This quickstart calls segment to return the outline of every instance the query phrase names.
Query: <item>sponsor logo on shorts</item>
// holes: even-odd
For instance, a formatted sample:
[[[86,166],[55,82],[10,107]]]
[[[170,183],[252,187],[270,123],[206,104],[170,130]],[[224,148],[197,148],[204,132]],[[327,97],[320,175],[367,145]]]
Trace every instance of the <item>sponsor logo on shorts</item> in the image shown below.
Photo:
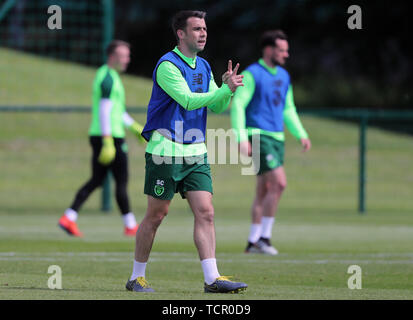
[[[155,195],[159,197],[160,196],[164,193],[165,189],[164,184],[164,180],[157,179],[156,184],[154,188]]]

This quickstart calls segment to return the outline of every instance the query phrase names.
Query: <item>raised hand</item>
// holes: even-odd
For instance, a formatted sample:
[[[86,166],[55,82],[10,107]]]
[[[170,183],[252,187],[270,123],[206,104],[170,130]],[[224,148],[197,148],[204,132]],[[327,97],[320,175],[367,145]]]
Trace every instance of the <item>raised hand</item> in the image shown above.
[[[242,80],[244,76],[243,75],[239,75],[237,74],[239,67],[239,63],[237,63],[237,64],[233,70],[232,69],[232,60],[228,60],[228,70],[224,73],[222,77],[222,81],[228,85],[232,92],[236,92],[237,87],[242,86],[243,86]]]
[[[222,76],[222,82],[226,84],[227,84],[230,76],[231,76],[232,70],[232,62],[230,59],[228,62],[228,66],[227,70]]]

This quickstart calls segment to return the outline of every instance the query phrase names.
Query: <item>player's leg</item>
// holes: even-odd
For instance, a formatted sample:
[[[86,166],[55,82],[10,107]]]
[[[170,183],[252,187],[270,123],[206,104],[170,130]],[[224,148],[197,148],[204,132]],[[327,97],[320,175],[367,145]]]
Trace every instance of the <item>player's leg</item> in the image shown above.
[[[173,164],[168,164],[164,163],[158,164],[154,161],[152,154],[146,153],[145,156],[146,163],[145,170],[145,180],[144,193],[148,195],[148,201],[146,214],[140,224],[136,234],[135,257],[133,265],[133,271],[131,276],[126,285],[126,289],[130,291],[141,292],[154,291],[149,286],[145,279],[146,266],[152,246],[156,232],[164,217],[167,215],[170,203],[175,193],[176,186],[175,182],[172,178],[175,168]]]
[[[157,199],[151,196],[148,196],[148,205],[146,213],[136,234],[135,260],[141,262],[147,262],[149,257],[155,235],[158,228],[164,218],[167,214],[171,200],[163,200]]]
[[[212,194],[213,192],[210,168],[206,154],[203,155],[185,158],[183,163],[180,167],[179,176],[179,181],[177,188],[183,198],[188,200],[189,205],[194,215],[194,229],[193,236],[195,244],[197,248],[204,274],[205,283],[210,284],[214,282],[216,278],[220,276],[217,269],[215,254],[215,244],[214,209],[212,203]]]
[[[152,247],[156,232],[164,217],[167,215],[169,206],[171,201],[158,199],[148,195],[148,205],[146,213],[136,233],[135,256],[132,274],[126,285],[126,289],[130,291],[141,292],[152,292],[153,290],[146,281],[145,277],[146,267]]]
[[[274,221],[274,217],[277,210],[279,200],[286,185],[286,178],[283,166],[284,158],[284,142],[265,135],[261,135],[259,148],[254,152],[259,152],[259,157],[252,159],[259,162],[259,170],[257,174],[257,189],[252,211],[253,217],[250,234],[250,240],[245,252],[258,252],[270,254],[276,254],[277,250],[270,245],[271,232]],[[254,243],[257,237],[260,233],[259,240]]]
[[[66,210],[64,214],[59,220],[59,226],[71,235],[76,236],[82,236],[82,233],[79,231],[76,223],[78,215],[78,212],[80,208],[96,188],[101,185],[108,172],[108,167],[103,165],[98,162],[98,157],[102,146],[102,142],[100,137],[90,137],[90,142],[92,149],[92,158],[91,160],[92,174],[89,180],[78,190],[72,203],[70,207]]]
[[[287,185],[287,179],[283,165],[271,171],[267,172],[262,176],[265,180],[266,192],[262,202],[263,208],[263,217],[275,217],[280,199]]]
[[[181,173],[184,174],[177,188],[183,198],[187,198],[194,215],[194,241],[198,251],[204,275],[204,292],[215,293],[220,293],[237,292],[247,289],[247,284],[240,282],[236,282],[230,281],[227,277],[223,277],[219,275],[215,254],[216,242],[215,237],[214,214],[214,208],[212,204],[212,194],[213,192],[210,168],[206,153],[202,156],[191,159],[190,163],[183,163]]]
[[[144,193],[148,196],[147,211],[138,229],[136,236],[136,242],[135,259],[140,262],[146,262],[148,259],[154,236],[158,227],[168,212],[168,209],[171,201],[174,196],[176,188],[176,184],[173,178],[173,174],[176,169],[175,164],[161,163],[160,164],[155,162],[152,154],[146,153],[145,156],[146,163],[145,170],[145,178]]]
[[[214,209],[212,203],[212,193],[205,191],[187,191],[185,194],[194,216],[194,229],[193,236],[198,252],[204,274],[204,280],[206,284],[210,285],[220,277],[217,266],[215,255],[216,239],[215,241]]]
[[[114,177],[115,183],[115,192],[116,200],[120,210],[124,224],[124,234],[127,236],[134,236],[138,228],[135,216],[130,210],[129,198],[127,190],[128,178],[128,164],[127,149],[125,141],[122,139],[115,139],[116,152],[116,156],[113,163],[112,162],[111,169]]]
[[[194,215],[194,240],[201,260],[206,259],[215,258],[215,239],[214,216],[214,209],[212,203],[212,195],[213,191],[211,173],[206,153],[203,155],[184,158],[183,164],[179,167],[179,182],[177,188],[183,198],[188,200],[189,205]]]
[[[235,293],[247,289],[247,284],[240,282],[236,282],[230,281],[227,277],[221,276],[218,271],[215,255],[215,250],[216,244],[215,237],[214,214],[214,208],[212,204],[212,194],[207,191],[187,191],[185,195],[192,210],[194,215],[194,241],[198,251],[204,275],[204,291],[210,293],[224,293],[233,292]]]
[[[94,190],[101,185],[108,172],[109,168],[108,166],[105,166],[99,163],[98,158],[100,151],[102,147],[102,141],[100,137],[91,137],[90,142],[92,149],[92,158],[91,163],[92,171],[92,175],[88,181],[79,189],[72,204],[70,208],[76,211],[78,211],[83,204]]]
[[[287,179],[283,165],[273,170],[267,172],[262,176],[265,180],[266,188],[266,192],[262,204],[263,206],[261,224],[261,234],[259,242],[264,243],[264,250],[268,252],[265,253],[273,254],[277,254],[278,252],[275,248],[271,246],[272,228],[275,221],[275,217],[278,207],[280,199],[287,185]]]
[[[212,193],[205,191],[188,191],[185,195],[194,215],[194,231],[193,235],[195,244],[198,250],[199,256],[201,260],[215,258],[215,238],[214,215],[214,209],[212,203]],[[218,275],[213,278],[214,280]]]
[[[261,228],[262,230],[261,222],[263,211],[263,201],[265,197],[266,193],[266,186],[265,179],[263,175],[257,175],[256,182],[256,191],[255,196],[251,210],[252,218],[252,222],[250,226],[250,233],[249,233],[247,246],[244,252],[248,253],[261,252],[260,248],[256,246],[256,244],[261,236]]]

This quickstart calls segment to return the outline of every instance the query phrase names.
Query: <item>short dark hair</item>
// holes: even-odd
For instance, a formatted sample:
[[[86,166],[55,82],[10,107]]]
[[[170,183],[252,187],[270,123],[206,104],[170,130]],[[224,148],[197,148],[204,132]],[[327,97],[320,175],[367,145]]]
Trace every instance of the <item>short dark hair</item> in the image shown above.
[[[187,19],[191,17],[197,17],[195,18],[205,19],[206,15],[206,12],[202,11],[190,10],[183,10],[185,11],[180,11],[175,14],[172,20],[172,28],[177,41],[179,41],[179,39],[177,35],[177,30],[185,30],[185,29],[187,25]]]
[[[288,40],[287,35],[281,30],[268,30],[270,31],[266,31],[262,34],[260,42],[261,50],[262,50],[267,46],[276,46],[276,40],[279,39],[284,40]]]
[[[113,54],[116,49],[120,46],[125,46],[129,48],[130,50],[130,45],[128,42],[121,40],[112,40],[108,45],[106,49],[106,53],[107,57],[108,57]]]

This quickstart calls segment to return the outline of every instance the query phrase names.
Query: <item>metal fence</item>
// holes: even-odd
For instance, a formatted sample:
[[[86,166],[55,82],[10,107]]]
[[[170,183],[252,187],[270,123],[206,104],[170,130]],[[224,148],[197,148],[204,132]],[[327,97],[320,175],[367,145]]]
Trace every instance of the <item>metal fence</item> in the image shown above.
[[[11,48],[55,58],[93,65],[99,65],[105,61],[105,48],[112,38],[114,29],[113,0],[90,0],[86,1],[70,0],[6,0],[0,2],[0,46]],[[50,29],[49,20],[53,18],[54,11],[48,9],[52,6],[61,8],[61,29]]]

